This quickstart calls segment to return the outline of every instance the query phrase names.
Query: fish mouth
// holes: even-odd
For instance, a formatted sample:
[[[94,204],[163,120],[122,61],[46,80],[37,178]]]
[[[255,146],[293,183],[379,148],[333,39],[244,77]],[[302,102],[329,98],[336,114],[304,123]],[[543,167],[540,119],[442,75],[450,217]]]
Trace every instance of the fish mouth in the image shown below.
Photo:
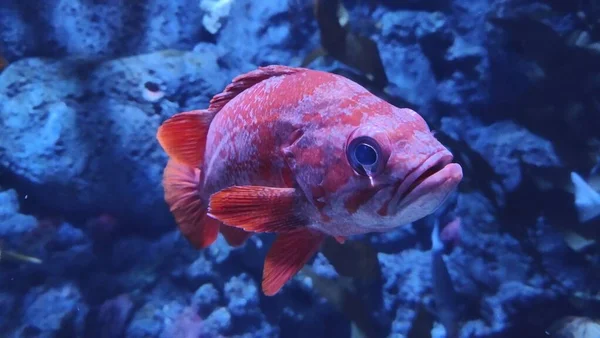
[[[449,151],[443,150],[432,155],[420,166],[405,178],[398,189],[397,203],[392,204],[400,207],[407,204],[421,196],[445,184],[451,183],[451,189],[462,179],[462,170],[458,164],[452,163],[453,157]]]

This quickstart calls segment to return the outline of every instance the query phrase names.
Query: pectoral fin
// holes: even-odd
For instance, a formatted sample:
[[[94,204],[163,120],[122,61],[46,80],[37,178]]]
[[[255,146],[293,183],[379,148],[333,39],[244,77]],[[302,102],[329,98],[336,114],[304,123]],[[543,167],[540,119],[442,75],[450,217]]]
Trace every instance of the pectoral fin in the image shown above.
[[[208,211],[210,216],[229,226],[240,228],[247,232],[289,232],[305,225],[304,220],[296,212],[295,208],[296,192],[295,188],[279,188],[259,186],[233,186],[215,193],[210,197]]]

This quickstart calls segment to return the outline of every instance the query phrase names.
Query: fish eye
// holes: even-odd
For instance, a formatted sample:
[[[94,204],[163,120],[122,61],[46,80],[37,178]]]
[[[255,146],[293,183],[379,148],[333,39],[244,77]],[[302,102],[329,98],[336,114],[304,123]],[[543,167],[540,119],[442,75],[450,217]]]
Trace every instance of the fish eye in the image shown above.
[[[370,166],[374,165],[377,161],[378,156],[377,152],[373,147],[368,144],[364,143],[360,143],[355,147],[354,152],[355,157],[358,163],[364,166]]]
[[[348,145],[347,154],[348,160],[353,169],[359,174],[365,176],[372,176],[377,173],[381,166],[380,164],[381,160],[381,149],[378,143],[372,138],[364,136],[355,139]]]

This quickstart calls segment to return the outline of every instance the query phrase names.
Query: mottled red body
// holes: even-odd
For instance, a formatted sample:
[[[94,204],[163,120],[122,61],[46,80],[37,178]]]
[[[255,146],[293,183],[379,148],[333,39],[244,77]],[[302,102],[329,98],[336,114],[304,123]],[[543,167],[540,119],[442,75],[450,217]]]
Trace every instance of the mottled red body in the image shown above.
[[[198,247],[205,247],[214,241],[220,228],[230,243],[241,244],[251,232],[277,232],[278,236],[266,259],[262,287],[266,294],[273,294],[304,265],[317,250],[325,235],[335,236],[340,242],[347,236],[376,231],[386,231],[421,218],[433,212],[456,186],[463,176],[459,165],[451,163],[452,155],[435,139],[422,118],[412,110],[394,107],[348,79],[334,74],[306,69],[280,66],[268,66],[238,77],[220,94],[214,97],[208,109],[178,114],[164,123],[158,134],[159,141],[172,158],[165,171],[165,196],[184,234]]]

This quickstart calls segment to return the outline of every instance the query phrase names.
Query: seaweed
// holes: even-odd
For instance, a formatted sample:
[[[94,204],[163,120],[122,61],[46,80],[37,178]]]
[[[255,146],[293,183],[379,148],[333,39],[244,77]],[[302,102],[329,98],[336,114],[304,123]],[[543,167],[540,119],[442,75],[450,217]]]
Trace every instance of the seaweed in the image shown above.
[[[302,63],[302,68],[308,65],[318,58],[327,55],[353,68],[358,70],[366,76],[373,86],[380,90],[387,86],[388,80],[379,52],[377,45],[373,40],[367,37],[359,35],[351,31],[349,25],[349,14],[345,8],[339,0],[314,0],[314,14],[318,24],[320,35],[321,45],[306,56]]]

